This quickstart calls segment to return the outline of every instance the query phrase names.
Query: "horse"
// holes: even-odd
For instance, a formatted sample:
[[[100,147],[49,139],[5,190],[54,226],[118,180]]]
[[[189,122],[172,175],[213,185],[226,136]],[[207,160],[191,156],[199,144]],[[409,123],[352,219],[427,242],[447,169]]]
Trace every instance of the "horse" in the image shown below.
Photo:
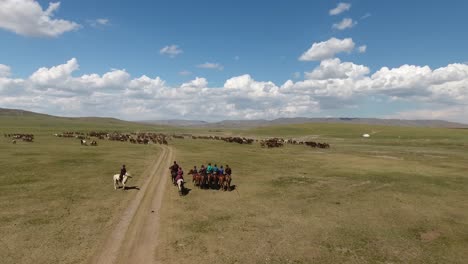
[[[123,177],[122,182],[120,179],[120,174],[115,174],[113,177],[114,188],[116,191],[117,187],[121,187],[120,186],[119,182],[120,183],[122,184],[122,190],[125,190],[126,186],[125,185],[128,179],[133,177],[128,173],[126,173]]]
[[[16,144],[16,140],[12,140],[12,144]]]
[[[195,185],[195,186],[199,186],[200,188],[202,177],[199,173],[195,171],[195,173],[192,169],[192,171],[188,173],[191,174],[192,174],[192,183],[196,184]]]
[[[175,179],[177,175],[177,171],[171,171],[171,176],[172,182],[175,186],[176,184],[176,183]]]
[[[224,190],[225,179],[225,175],[224,174],[220,174],[219,176],[218,174],[218,183],[220,187],[219,191],[220,190],[222,189],[224,192],[225,188]]]
[[[205,188],[209,183],[209,178],[208,174],[204,173],[205,174],[201,174],[200,177],[201,177],[200,188]]]
[[[183,179],[179,179],[177,180],[177,184],[179,191],[179,195],[181,195],[181,197],[184,193],[185,188],[184,187],[184,181]]]
[[[200,186],[198,187],[201,188],[202,182],[202,176],[199,174],[195,174],[195,176],[193,177],[195,177],[194,181],[196,186]]]
[[[231,179],[232,181],[231,175],[227,174],[225,176],[225,185],[228,191],[231,191]]]
[[[210,187],[217,184],[217,175],[215,173],[212,173],[208,174],[208,183],[210,186]]]

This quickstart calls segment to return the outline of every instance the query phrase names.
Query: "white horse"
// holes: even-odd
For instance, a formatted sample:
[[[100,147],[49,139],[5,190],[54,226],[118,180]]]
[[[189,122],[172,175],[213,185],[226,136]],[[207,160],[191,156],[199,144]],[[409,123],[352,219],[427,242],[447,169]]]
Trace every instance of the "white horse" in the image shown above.
[[[182,179],[178,179],[177,181],[177,185],[179,190],[179,194],[182,195],[183,195],[184,187],[184,180]]]
[[[113,176],[114,188],[115,189],[121,185],[119,183],[123,184],[122,185],[122,190],[125,190],[126,186],[125,185],[128,179],[133,177],[128,173],[126,173],[123,177],[122,181],[120,181],[120,174],[116,174]]]

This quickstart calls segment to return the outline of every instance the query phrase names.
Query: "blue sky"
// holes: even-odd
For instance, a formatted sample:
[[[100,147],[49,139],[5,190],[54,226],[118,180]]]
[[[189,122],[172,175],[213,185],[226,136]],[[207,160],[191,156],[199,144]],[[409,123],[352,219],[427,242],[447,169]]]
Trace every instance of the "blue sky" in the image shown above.
[[[466,33],[468,1],[328,1],[106,1],[80,1],[62,0],[59,7],[51,11],[50,19],[61,19],[70,23],[64,26],[50,25],[48,29],[39,23],[24,24],[25,16],[34,19],[38,6],[47,14],[48,1],[20,0],[25,4],[14,6],[8,4],[13,0],[1,0],[0,5],[0,34],[0,63],[9,69],[0,85],[0,107],[16,107],[62,115],[110,115],[124,119],[153,118],[179,118],[217,120],[221,119],[272,118],[287,116],[364,116],[410,118],[439,118],[466,122],[467,76],[460,77],[468,60],[468,37]],[[354,48],[315,60],[298,60],[315,43],[326,42],[332,38],[352,40]],[[121,86],[116,85],[80,83],[94,88],[80,86],[77,79],[84,75],[96,74],[102,76],[117,69],[126,71]],[[202,109],[196,104],[205,98],[195,89],[225,89],[230,99],[218,95],[209,99],[228,104],[231,110]],[[325,60],[339,59],[338,63],[332,64],[334,75],[329,72],[314,81],[308,75]],[[50,78],[54,66],[64,65],[74,57],[78,66],[55,81]],[[158,77],[163,81],[143,91],[142,82],[130,87],[130,82],[143,74],[154,80]],[[345,61],[368,68],[351,79],[343,72]],[[107,109],[103,104],[121,96],[128,99],[117,104],[129,109],[117,112]],[[48,80],[35,83],[31,76],[42,66],[49,70]],[[159,105],[178,96],[188,107],[168,106],[164,108]],[[176,45],[180,53],[172,55],[160,53],[163,47]],[[396,69],[377,79],[371,76],[383,68]],[[195,77],[204,78],[202,82],[190,87],[196,90],[183,90]],[[351,27],[340,29],[334,25],[351,18]],[[341,3],[348,7],[332,16],[329,12]],[[26,102],[30,99],[51,104],[50,108]],[[97,98],[103,98],[102,105],[90,107],[89,102]],[[327,80],[335,80],[336,85],[331,88],[322,84]],[[290,99],[306,97],[307,101],[296,104]],[[237,84],[229,89],[226,84],[232,77]],[[399,84],[392,83],[392,78],[408,80]],[[289,79],[293,82],[293,87],[282,87]],[[445,71],[435,79],[433,70]],[[201,68],[204,63],[211,63],[212,68]],[[359,47],[366,45],[366,52],[359,52]],[[458,76],[452,80],[440,76]],[[203,92],[209,94],[220,91],[208,90]],[[70,91],[70,82],[77,87]],[[256,106],[249,108],[245,101]],[[415,67],[403,69],[406,64]],[[23,81],[12,84],[14,79]]]

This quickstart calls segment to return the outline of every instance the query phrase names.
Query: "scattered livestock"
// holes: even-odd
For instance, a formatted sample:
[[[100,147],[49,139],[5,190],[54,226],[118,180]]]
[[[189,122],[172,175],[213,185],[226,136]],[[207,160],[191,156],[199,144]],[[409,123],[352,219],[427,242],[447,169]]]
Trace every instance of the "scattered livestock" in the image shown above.
[[[82,146],[88,146],[88,144],[86,140],[82,139],[81,138],[80,143]],[[90,143],[91,146],[96,146],[98,145],[97,142],[98,141],[92,140]]]
[[[16,133],[12,133],[14,134],[4,134],[4,137],[10,138],[14,139],[12,141],[13,144],[16,144],[16,140],[21,140],[25,142],[33,142],[34,140],[34,135],[32,134]]]
[[[122,186],[122,190],[125,190],[126,188],[126,183],[130,177],[131,178],[133,177],[128,173],[126,173],[123,177],[121,181],[120,176],[120,174],[115,174],[113,177],[114,189],[120,188],[120,183]]]

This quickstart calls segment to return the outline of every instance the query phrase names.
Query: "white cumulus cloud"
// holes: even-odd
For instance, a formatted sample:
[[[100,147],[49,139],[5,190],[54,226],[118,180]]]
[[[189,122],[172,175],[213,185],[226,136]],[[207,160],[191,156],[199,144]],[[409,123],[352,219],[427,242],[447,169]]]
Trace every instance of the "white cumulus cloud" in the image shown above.
[[[178,74],[182,76],[188,76],[192,74],[192,72],[185,70],[183,70],[178,73]]]
[[[341,62],[338,58],[321,61],[320,66],[315,68],[312,72],[306,72],[305,75],[307,79],[323,80],[332,79],[345,79],[349,78],[354,79],[358,79],[368,75],[370,71],[368,67],[361,65],[357,65],[353,63],[349,62]]]
[[[106,26],[110,25],[110,20],[106,18],[97,18],[99,19],[87,20],[87,21],[89,25],[93,27]]]
[[[280,86],[271,81],[258,81],[248,74],[228,78],[221,87],[209,87],[207,79],[199,77],[177,86],[171,86],[158,76],[152,77],[145,75],[133,77],[123,69],[113,69],[101,75],[93,73],[78,75],[79,65],[77,59],[73,58],[63,64],[38,69],[27,78],[12,78],[9,68],[5,67],[7,74],[0,75],[0,106],[7,108],[18,108],[58,115],[73,116],[111,116],[130,120],[167,119],[175,118],[212,120],[233,119],[255,119],[260,118],[271,119],[281,117],[310,116],[331,109],[345,111],[359,106],[359,100],[373,98],[390,102],[397,100],[409,101],[415,107],[407,111],[392,114],[400,116],[411,116],[423,118],[439,118],[468,122],[468,65],[457,63],[434,69],[427,66],[405,65],[394,68],[383,67],[372,74],[368,67],[350,62],[342,62],[337,58],[324,60],[312,71],[304,74],[307,79],[299,81],[288,80]],[[388,115],[393,113],[389,110]]]
[[[43,10],[39,3],[33,0],[0,0],[0,28],[25,36],[44,37],[56,37],[66,32],[76,30],[80,28],[80,25],[75,22],[62,19],[58,19],[54,18],[54,12],[57,11],[60,6],[60,2],[50,3],[47,9]]]
[[[9,66],[2,64],[0,64],[0,77],[9,77],[11,74],[11,68]]]
[[[363,45],[358,47],[358,52],[361,53],[365,53],[367,50],[367,45]]]
[[[345,30],[345,29],[354,27],[354,26],[358,23],[352,20],[354,19],[348,18],[344,18],[341,22],[333,24],[332,27],[334,29],[341,30]]]
[[[201,64],[197,65],[198,68],[209,69],[223,70],[224,68],[221,64],[217,63],[206,62],[206,63]]]
[[[351,6],[352,5],[348,3],[344,3],[342,2],[338,4],[336,8],[330,10],[329,13],[331,15],[337,15],[349,10],[350,10]]]
[[[351,38],[340,39],[332,38],[323,42],[313,43],[312,47],[300,56],[299,60],[304,61],[317,61],[326,59],[333,58],[336,54],[344,52],[350,52],[355,48],[355,44]]]
[[[181,84],[181,88],[206,88],[208,84],[207,80],[205,78],[201,78],[197,77],[195,79],[189,82]]]
[[[169,45],[164,47],[160,50],[160,54],[165,55],[167,55],[172,58],[184,52],[183,51],[183,50],[178,47],[178,45]]]

